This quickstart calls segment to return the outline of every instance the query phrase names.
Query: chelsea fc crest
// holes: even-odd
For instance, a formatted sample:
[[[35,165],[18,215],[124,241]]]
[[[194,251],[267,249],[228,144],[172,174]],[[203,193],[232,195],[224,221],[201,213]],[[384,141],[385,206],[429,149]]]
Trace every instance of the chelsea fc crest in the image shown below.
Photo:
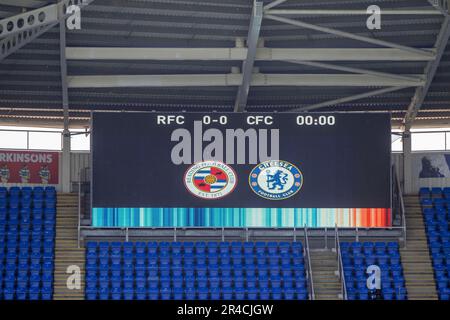
[[[294,165],[286,161],[278,160],[270,160],[259,164],[252,170],[249,176],[249,183],[252,190],[261,197],[270,200],[283,200],[294,196],[301,188],[303,184],[303,176],[300,170]]]
[[[235,188],[237,181],[237,177],[235,172],[230,166],[218,161],[203,161],[205,162],[196,163],[187,170],[184,176],[184,183],[188,191],[199,198],[208,199],[219,199],[231,193]]]

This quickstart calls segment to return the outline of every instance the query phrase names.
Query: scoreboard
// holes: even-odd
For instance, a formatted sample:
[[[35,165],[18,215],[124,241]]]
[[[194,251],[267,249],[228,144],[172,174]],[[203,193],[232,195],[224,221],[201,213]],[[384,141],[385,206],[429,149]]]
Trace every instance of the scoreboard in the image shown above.
[[[389,113],[183,113],[153,113],[92,113],[92,220],[94,226],[125,227],[295,227],[335,227],[383,227],[391,225],[391,121]]]

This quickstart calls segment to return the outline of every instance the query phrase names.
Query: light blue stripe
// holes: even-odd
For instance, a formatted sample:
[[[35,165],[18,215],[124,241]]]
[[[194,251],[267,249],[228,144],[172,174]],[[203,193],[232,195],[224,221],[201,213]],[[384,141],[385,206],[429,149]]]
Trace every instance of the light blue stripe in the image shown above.
[[[270,228],[274,227],[283,228],[302,227],[306,226],[311,228],[318,227],[334,227],[337,221],[336,216],[337,209],[309,208],[94,208],[92,214],[92,225],[95,227],[215,227],[261,227]],[[351,217],[349,209],[345,209],[344,221],[338,227],[351,227]]]

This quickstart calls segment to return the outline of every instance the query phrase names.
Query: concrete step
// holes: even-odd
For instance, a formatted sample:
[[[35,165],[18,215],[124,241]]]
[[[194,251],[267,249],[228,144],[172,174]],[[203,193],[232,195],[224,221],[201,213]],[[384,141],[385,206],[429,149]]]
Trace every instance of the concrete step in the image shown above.
[[[407,237],[406,248],[402,248],[400,251],[405,279],[405,283],[408,294],[408,299],[413,300],[437,300],[436,286],[434,278],[434,274],[430,257],[422,211],[418,196],[409,196],[404,198],[406,207],[406,215]]]
[[[56,235],[55,250],[54,292],[54,300],[84,300],[85,252],[83,248],[78,248],[78,198],[77,194],[59,194],[57,201]],[[67,288],[67,280],[70,274],[67,274],[67,266],[75,265],[79,267],[82,282],[80,290],[71,290]]]
[[[339,296],[341,292],[341,284],[335,271],[338,269],[337,262],[337,258],[335,253],[331,251],[318,250],[314,250],[310,252],[315,295],[317,300],[341,300]]]

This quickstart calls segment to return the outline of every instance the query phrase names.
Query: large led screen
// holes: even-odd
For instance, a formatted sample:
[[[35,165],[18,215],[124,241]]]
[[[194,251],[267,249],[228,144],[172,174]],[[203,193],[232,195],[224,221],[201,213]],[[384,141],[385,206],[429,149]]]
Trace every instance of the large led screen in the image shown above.
[[[160,113],[94,113],[92,121],[92,220],[95,227],[288,227],[375,227],[391,226],[390,156],[391,150],[390,115],[377,113]]]

